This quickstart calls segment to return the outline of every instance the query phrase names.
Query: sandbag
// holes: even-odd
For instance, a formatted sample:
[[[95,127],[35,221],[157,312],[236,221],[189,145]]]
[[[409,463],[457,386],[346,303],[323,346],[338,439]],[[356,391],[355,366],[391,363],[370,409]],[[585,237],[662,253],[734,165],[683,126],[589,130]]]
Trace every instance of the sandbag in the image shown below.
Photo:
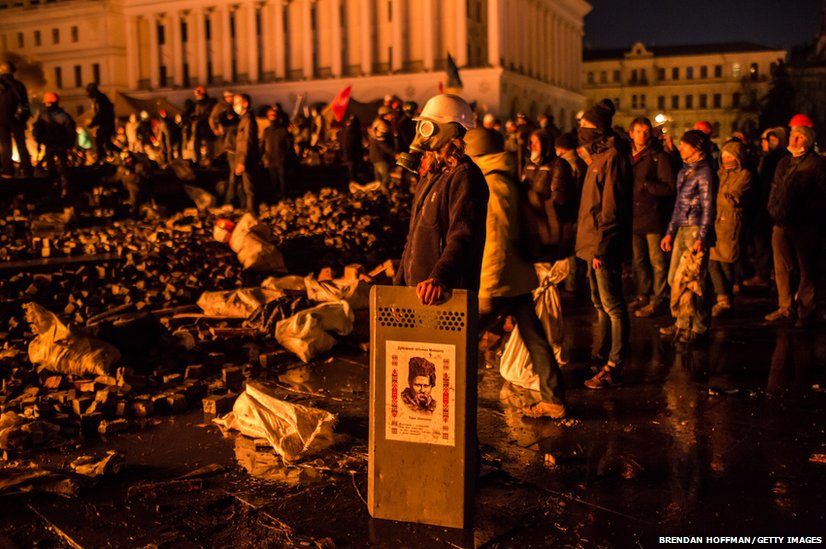
[[[568,260],[561,260],[554,263],[540,263],[535,265],[540,285],[533,293],[536,310],[548,341],[560,366],[565,365],[567,361],[563,349],[564,328],[561,301],[557,285],[566,279],[570,271]],[[500,363],[500,373],[504,379],[518,386],[539,391],[539,376],[534,372],[532,360],[516,326],[512,332],[503,352]]]
[[[196,303],[203,310],[204,314],[212,316],[223,316],[237,318],[248,318],[262,306],[283,296],[285,292],[278,290],[253,287],[227,291],[213,291],[203,292]]]
[[[304,280],[306,290],[308,298],[317,302],[331,302],[343,300],[348,302],[353,310],[360,310],[369,308],[369,299],[370,287],[366,282],[355,279],[339,279],[323,281],[317,281],[314,275],[309,275]]]
[[[286,272],[283,256],[274,244],[271,232],[267,226],[254,218],[251,214],[247,213],[239,220],[230,237],[230,247],[236,254],[239,261],[245,270],[260,271]]]
[[[295,275],[288,275],[281,277],[267,277],[261,284],[261,288],[282,290],[289,291],[306,292],[306,287],[305,282],[303,277]]]
[[[285,462],[293,462],[318,452],[332,445],[334,441],[333,428],[336,420],[336,416],[324,410],[291,403],[279,399],[264,385],[254,382],[248,382],[244,393],[236,399],[232,412],[220,418],[213,419],[214,423],[226,429],[236,430],[248,437],[266,439]]]
[[[66,326],[50,311],[34,303],[24,304],[27,320],[36,336],[30,343],[28,348],[29,358],[32,363],[52,371],[66,374],[82,376],[91,375],[108,375],[112,370],[114,363],[120,359],[120,352],[114,346],[81,333]]]
[[[316,356],[329,350],[335,345],[336,340],[328,331],[341,335],[346,335],[352,332],[354,315],[347,301],[340,301],[322,304],[300,312],[287,319],[281,321],[276,324],[275,333],[276,340],[286,349],[295,354],[304,362],[308,362]]]

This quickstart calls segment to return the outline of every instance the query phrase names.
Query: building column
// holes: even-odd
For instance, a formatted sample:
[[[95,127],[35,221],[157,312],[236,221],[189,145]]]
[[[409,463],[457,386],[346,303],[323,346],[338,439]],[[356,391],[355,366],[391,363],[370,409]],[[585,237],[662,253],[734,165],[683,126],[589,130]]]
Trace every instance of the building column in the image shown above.
[[[502,15],[502,0],[488,0],[488,9],[487,18],[488,26],[487,31],[488,53],[488,64],[493,67],[499,66],[501,61],[501,27],[504,23]]]
[[[392,11],[391,16],[391,33],[392,57],[390,60],[391,72],[402,71],[405,54],[403,28],[404,20],[404,0],[393,0],[391,6]]]
[[[549,10],[544,10],[542,20],[544,41],[543,52],[544,50],[543,61],[543,78],[545,82],[550,82],[551,69],[552,65],[551,60],[551,46],[552,42],[551,37],[551,15]]]
[[[559,28],[560,30],[559,17],[554,14],[552,24],[552,48],[553,56],[552,79],[553,84],[559,85],[561,81],[561,63],[562,57],[560,51],[561,44],[559,38]]]
[[[429,71],[433,70],[435,63],[435,42],[437,34],[435,15],[436,10],[435,5],[435,0],[416,0],[421,2],[422,9],[423,13],[424,33],[422,37],[424,41],[423,46],[423,65],[425,70]]]
[[[274,17],[274,7],[273,0],[268,0],[261,4],[260,8],[261,12],[261,41],[262,69],[264,73],[273,71],[274,59],[274,28],[275,24]]]
[[[361,61],[361,70],[364,75],[370,75],[373,71],[373,36],[372,32],[373,28],[373,5],[372,0],[360,0],[360,17],[362,30],[361,35],[360,53]]]
[[[274,68],[276,78],[281,79],[285,78],[286,74],[285,51],[285,44],[284,13],[285,7],[284,0],[274,0],[274,46],[273,50],[274,58]]]
[[[172,81],[175,86],[183,86],[183,48],[181,28],[181,16],[179,12],[173,10],[167,16],[168,23],[171,28],[171,44],[173,63],[173,72]]]
[[[456,12],[455,15],[455,56],[456,63],[459,68],[466,66],[468,64],[467,47],[468,42],[467,23],[467,4],[466,0],[454,0]]]
[[[127,85],[129,90],[137,89],[138,85],[140,64],[140,48],[138,45],[138,21],[136,16],[127,15],[125,21],[125,37],[127,46],[125,51],[126,55],[127,77]]]
[[[225,82],[231,82],[234,80],[232,70],[232,53],[231,18],[231,7],[226,4],[221,7],[221,18],[222,70],[222,77]]]
[[[251,83],[256,83],[259,79],[259,47],[257,23],[257,7],[256,0],[251,0],[245,5],[245,9],[247,16],[247,27],[248,65],[248,78]]]
[[[305,79],[310,79],[314,78],[315,69],[313,61],[313,57],[314,35],[315,29],[312,28],[312,19],[311,8],[312,0],[301,0],[302,26],[302,50],[303,74]]]
[[[331,61],[331,71],[333,76],[337,78],[342,75],[343,63],[342,57],[344,49],[341,15],[341,0],[330,0],[331,42],[332,46],[331,51],[332,60]]]
[[[197,80],[200,85],[206,85],[208,82],[208,70],[207,66],[208,60],[208,44],[207,40],[205,19],[208,15],[203,8],[195,8],[190,13],[190,18],[189,29],[194,29],[193,49],[197,63]]]
[[[155,14],[151,14],[146,17],[148,22],[149,34],[149,73],[150,89],[156,89],[159,87],[159,50],[158,39],[157,18]]]

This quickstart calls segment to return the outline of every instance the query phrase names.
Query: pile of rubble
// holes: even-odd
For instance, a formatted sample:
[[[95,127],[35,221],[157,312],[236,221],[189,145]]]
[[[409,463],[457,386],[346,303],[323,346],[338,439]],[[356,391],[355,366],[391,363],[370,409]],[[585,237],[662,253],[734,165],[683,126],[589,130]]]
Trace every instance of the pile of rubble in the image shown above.
[[[7,275],[0,269],[0,379],[0,450],[10,456],[32,448],[76,443],[84,437],[148,428],[158,416],[180,413],[198,406],[214,416],[230,412],[247,379],[263,369],[272,371],[292,362],[309,361],[349,336],[356,347],[366,334],[366,316],[359,336],[350,335],[367,304],[368,277],[359,265],[343,266],[353,260],[376,267],[373,277],[392,275],[392,264],[385,259],[400,255],[406,225],[404,192],[345,194],[329,189],[262,209],[260,219],[283,254],[289,272],[320,274],[274,278],[269,273],[245,271],[230,247],[212,238],[216,219],[240,220],[240,214],[229,209],[186,210],[165,220],[121,221],[105,226],[57,232],[48,238],[49,256],[94,256],[91,261],[66,264],[61,270],[39,273],[26,270]],[[35,255],[46,239],[27,238],[28,253]],[[346,276],[333,280],[336,271]]]

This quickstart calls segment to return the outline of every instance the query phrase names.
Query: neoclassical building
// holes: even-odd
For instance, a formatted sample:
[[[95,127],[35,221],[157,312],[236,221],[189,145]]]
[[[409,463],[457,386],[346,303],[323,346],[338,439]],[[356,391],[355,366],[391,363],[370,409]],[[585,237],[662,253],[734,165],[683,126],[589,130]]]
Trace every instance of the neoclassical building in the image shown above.
[[[639,42],[626,49],[585,51],[582,78],[587,103],[592,104],[604,98],[611,98],[618,107],[614,122],[626,128],[635,117],[642,116],[663,121],[677,136],[700,120],[708,120],[715,129],[715,137],[726,138],[734,131],[755,129],[757,124],[757,103],[769,90],[773,65],[787,57],[785,50],[748,43],[731,43],[649,47]]]
[[[568,128],[583,102],[580,83],[582,50],[583,19],[591,6],[583,0],[263,0],[34,0],[0,3],[0,49],[41,62],[49,88],[59,88],[68,101],[79,99],[82,85],[97,79],[106,91],[120,91],[139,98],[162,96],[178,104],[191,95],[192,86],[203,85],[215,93],[226,88],[249,93],[256,102],[280,101],[288,108],[302,95],[308,102],[329,101],[343,86],[352,85],[352,97],[365,102],[392,93],[421,103],[438,92],[449,53],[460,69],[466,98],[504,117],[523,111],[534,115],[549,110]],[[53,29],[59,29],[58,42],[52,43]]]

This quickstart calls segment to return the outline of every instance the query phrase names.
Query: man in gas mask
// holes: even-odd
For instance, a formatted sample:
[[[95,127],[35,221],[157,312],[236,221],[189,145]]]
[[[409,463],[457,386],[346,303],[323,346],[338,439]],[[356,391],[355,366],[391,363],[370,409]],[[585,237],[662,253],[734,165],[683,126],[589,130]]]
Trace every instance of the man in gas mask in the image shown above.
[[[611,129],[615,108],[612,101],[604,99],[585,112],[580,122],[578,137],[581,155],[589,166],[584,180],[577,225],[576,256],[587,263],[592,300],[598,314],[598,324],[594,335],[592,358],[601,368],[595,376],[584,383],[588,389],[602,389],[620,384],[620,373],[627,353],[629,330],[629,317],[622,287],[622,263],[630,255],[632,176],[629,157],[630,151],[624,150]]]
[[[425,305],[439,304],[450,289],[464,289],[478,291],[485,238],[486,215],[489,191],[481,170],[465,155],[463,139],[466,131],[475,127],[474,115],[468,103],[460,97],[450,94],[441,94],[430,99],[416,119],[416,135],[408,153],[401,153],[398,163],[404,168],[421,176],[414,197],[408,236],[400,266],[393,282],[397,285],[415,286],[420,300]]]

